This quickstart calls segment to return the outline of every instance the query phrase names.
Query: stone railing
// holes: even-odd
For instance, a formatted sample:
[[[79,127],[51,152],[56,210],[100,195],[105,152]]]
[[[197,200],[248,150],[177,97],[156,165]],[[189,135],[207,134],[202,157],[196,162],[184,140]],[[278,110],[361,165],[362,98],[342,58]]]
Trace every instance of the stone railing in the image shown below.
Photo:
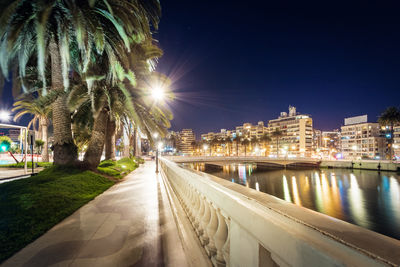
[[[164,158],[160,162],[162,172],[167,181],[171,185],[176,196],[187,215],[200,242],[214,266],[383,266],[388,265],[396,266],[400,264],[400,241],[370,231],[278,199],[274,197],[216,177],[184,168]]]

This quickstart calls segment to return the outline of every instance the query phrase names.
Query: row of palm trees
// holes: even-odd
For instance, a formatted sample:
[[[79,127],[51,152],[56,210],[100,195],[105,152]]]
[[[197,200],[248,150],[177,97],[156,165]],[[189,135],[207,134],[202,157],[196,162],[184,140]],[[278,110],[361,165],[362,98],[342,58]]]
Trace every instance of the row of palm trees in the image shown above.
[[[48,148],[47,139],[49,125],[53,132],[53,142],[54,164],[59,165],[79,164],[90,169],[95,169],[99,163],[104,147],[106,147],[106,157],[113,159],[114,155],[116,134],[123,128],[134,133],[139,129],[151,139],[154,132],[165,134],[173,115],[165,104],[155,102],[151,97],[151,84],[168,85],[169,81],[165,76],[154,71],[157,60],[162,54],[162,50],[156,46],[152,34],[158,27],[161,10],[158,0],[129,0],[113,1],[85,0],[80,1],[66,0],[16,0],[5,3],[0,18],[0,56],[1,78],[12,77],[13,93],[20,98],[14,103],[15,120],[28,113],[35,115],[29,125],[39,124],[39,130],[45,143],[43,149],[44,160],[48,160]],[[86,147],[83,165],[78,162],[78,144]]]
[[[252,137],[237,135],[238,136],[220,138],[216,137],[210,140],[203,140],[199,142],[195,141],[192,144],[194,151],[199,151],[203,150],[205,154],[204,148],[205,144],[209,150],[209,154],[212,155],[213,151],[217,147],[223,146],[225,149],[224,154],[230,156],[233,154],[239,155],[239,145],[244,149],[244,154],[246,157],[249,146],[254,147],[262,147],[265,149],[264,153],[266,157],[268,154],[268,146],[272,141],[276,142],[276,147],[279,148],[279,142],[283,134],[278,128],[270,134],[265,134],[259,138],[254,136]],[[279,149],[277,149],[277,157],[279,157]]]
[[[400,125],[400,109],[392,106],[387,108],[384,112],[382,112],[378,119],[379,124],[388,128],[387,130],[388,132],[387,140],[388,146],[387,150],[389,159],[393,159],[394,151],[393,152],[394,148],[393,146],[394,142],[394,127]]]

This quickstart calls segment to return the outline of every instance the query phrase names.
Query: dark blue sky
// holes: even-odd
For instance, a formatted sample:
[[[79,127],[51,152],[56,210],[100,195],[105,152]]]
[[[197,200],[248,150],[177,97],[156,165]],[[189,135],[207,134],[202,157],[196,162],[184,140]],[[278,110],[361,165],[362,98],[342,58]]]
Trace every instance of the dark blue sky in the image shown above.
[[[163,16],[157,37],[166,54],[160,61],[158,70],[168,73],[176,80],[175,89],[179,97],[172,105],[174,112],[173,129],[192,128],[198,133],[234,127],[244,122],[266,121],[277,117],[280,111],[286,111],[289,104],[297,107],[298,111],[313,115],[314,127],[327,130],[340,127],[345,117],[368,114],[371,121],[376,121],[378,115],[389,105],[400,106],[400,6],[393,1],[377,1],[373,4],[351,1],[331,1],[307,2],[292,1],[197,1],[163,0]]]
[[[215,1],[161,0],[163,15],[156,37],[165,53],[157,69],[170,75],[175,82],[174,87],[177,98],[171,105],[175,116],[172,129],[193,128],[197,134],[209,131],[217,131],[221,128],[232,128],[245,122],[267,121],[277,117],[280,111],[286,111],[289,105],[295,105],[300,112],[311,114],[316,128],[327,130],[340,127],[345,117],[368,114],[370,121],[375,121],[380,112],[390,105],[399,106],[400,94],[400,5],[393,1],[345,1],[314,1],[237,1]],[[13,104],[10,90],[6,87],[1,98],[0,108],[9,107]]]

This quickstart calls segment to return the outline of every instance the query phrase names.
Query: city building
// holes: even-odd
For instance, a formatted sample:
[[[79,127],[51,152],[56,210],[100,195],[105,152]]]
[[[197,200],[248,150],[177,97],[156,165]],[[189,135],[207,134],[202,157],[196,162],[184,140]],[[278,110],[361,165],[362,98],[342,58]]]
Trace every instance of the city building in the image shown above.
[[[313,150],[316,151],[322,148],[323,147],[322,132],[321,130],[313,129]]]
[[[329,148],[331,149],[335,149],[338,151],[342,150],[341,149],[341,141],[340,143],[341,137],[341,132],[337,129],[336,129],[332,131],[322,131],[322,143],[323,147]]]
[[[193,143],[196,140],[195,135],[192,129],[183,129],[178,135],[178,149],[182,154],[187,155],[192,155],[194,150]]]
[[[315,155],[322,158],[335,158],[337,153],[341,151],[340,143],[341,144],[340,140],[340,136],[341,136],[340,132],[338,129],[331,131],[323,131],[314,129],[313,132],[313,147],[314,155]]]
[[[289,156],[296,157],[294,156],[306,157],[312,155],[313,147],[313,123],[312,118],[308,115],[298,113],[295,107],[289,106],[289,113],[285,112],[281,112],[280,116],[276,119],[270,120],[268,124],[269,131],[271,134],[278,129],[282,134],[282,136],[278,138],[278,142],[271,142],[271,149],[270,156],[279,155],[280,157]]]
[[[368,118],[367,115],[345,118],[344,122],[344,126],[341,127],[341,149],[343,158],[348,159],[383,159],[385,155],[386,142],[385,138],[381,136],[381,129],[379,123],[368,122]]]
[[[400,159],[400,125],[396,126],[394,126],[393,131],[394,138],[393,141],[393,148],[394,156],[398,159]]]

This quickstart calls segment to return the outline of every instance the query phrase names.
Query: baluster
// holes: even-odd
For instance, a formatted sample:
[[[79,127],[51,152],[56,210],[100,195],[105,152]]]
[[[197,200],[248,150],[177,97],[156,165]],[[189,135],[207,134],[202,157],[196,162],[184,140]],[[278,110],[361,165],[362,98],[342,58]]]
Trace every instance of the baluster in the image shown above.
[[[185,201],[184,205],[185,203],[184,209],[189,219],[190,215],[190,208],[192,204],[193,196],[193,191],[194,189],[190,186],[188,186],[187,191],[187,196],[185,200]]]
[[[220,212],[220,210],[217,210],[218,222],[218,228],[214,236],[214,240],[216,249],[216,254],[212,259],[214,266],[226,266],[226,263],[224,259],[223,251],[223,247],[225,244],[227,237],[228,232],[227,231],[227,226],[224,218]]]
[[[204,205],[202,199],[202,195],[200,194],[198,195],[199,203],[199,209],[198,213],[197,213],[195,218],[196,224],[195,230],[197,235],[200,237],[202,233],[201,224],[202,214],[203,216],[204,210]]]
[[[195,192],[194,198],[195,202],[192,208],[192,224],[195,230],[196,228],[197,230],[198,222],[195,220],[197,219],[197,215],[199,211],[200,205],[201,204],[200,201],[198,192]]]
[[[209,237],[209,241],[205,248],[207,253],[207,254],[210,258],[216,254],[216,249],[214,239],[214,237],[218,227],[218,217],[216,213],[216,211],[211,202],[210,205],[210,219],[209,223],[207,227],[207,233]]]
[[[198,235],[200,240],[204,233],[204,228],[205,228],[203,223],[203,219],[205,215],[206,211],[206,206],[205,197],[201,195],[200,197],[201,205],[201,206],[198,217],[199,224],[198,231]]]
[[[203,200],[205,208],[204,214],[202,220],[202,224],[203,234],[200,239],[201,244],[204,246],[209,242],[209,237],[207,231],[207,227],[210,221],[211,216],[210,209],[210,204],[204,197]]]
[[[189,209],[189,218],[192,223],[193,223],[195,217],[195,213],[197,210],[196,211],[197,205],[197,194],[195,189],[193,187],[192,193],[191,204],[190,202]]]
[[[225,217],[225,222],[227,226],[227,236],[226,241],[223,247],[223,253],[225,261],[227,266],[229,266],[230,260],[230,219],[229,217]]]

